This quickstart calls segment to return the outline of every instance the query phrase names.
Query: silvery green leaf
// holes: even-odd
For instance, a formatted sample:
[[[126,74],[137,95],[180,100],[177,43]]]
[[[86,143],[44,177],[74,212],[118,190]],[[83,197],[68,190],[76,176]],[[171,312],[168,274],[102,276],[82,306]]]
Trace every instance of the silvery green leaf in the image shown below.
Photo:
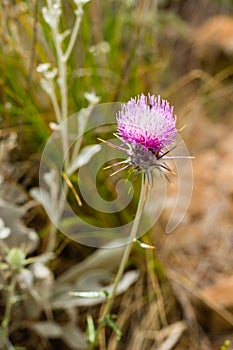
[[[43,280],[44,279],[49,279],[47,278],[51,277],[51,272],[49,268],[46,265],[39,261],[38,261],[31,265],[31,269],[35,278]]]
[[[33,323],[32,328],[39,334],[44,337],[51,338],[60,338],[63,332],[62,327],[57,323],[53,321],[40,321],[42,322],[37,322]]]
[[[12,182],[13,181],[8,181],[2,180],[2,184],[3,182],[4,181],[4,185],[0,186],[0,198],[2,198],[2,199],[15,204],[21,205],[27,202],[28,200],[28,195],[27,193],[20,184]],[[0,185],[1,183],[1,174],[0,176]]]
[[[77,114],[78,130],[78,138],[82,138],[83,134],[85,131],[86,126],[89,118],[92,112],[93,108],[93,106],[89,106],[91,107],[81,109]]]
[[[22,270],[18,276],[18,278],[17,279],[19,284],[22,289],[31,288],[33,284],[33,276],[32,272],[28,269],[26,269],[26,268]]]
[[[81,291],[77,289],[76,284],[80,287],[79,283],[73,284],[64,284],[64,283],[59,286],[58,284],[54,287],[53,292],[51,298],[51,304],[53,308],[62,308],[83,306],[84,307],[97,305],[107,301],[109,295],[111,295],[113,288],[112,283],[106,286],[102,286],[102,289]],[[116,295],[119,295],[127,290],[132,284],[136,282],[139,276],[139,272],[135,270],[126,272],[119,283],[117,288]],[[77,282],[81,281],[79,279],[85,280],[84,276],[80,276]],[[89,282],[87,282],[86,286],[87,290],[89,285],[90,286]],[[94,275],[89,271],[88,275]],[[90,296],[93,292],[93,297]],[[101,283],[99,280],[99,287]],[[82,285],[82,290],[84,287]],[[86,292],[86,297],[84,296]],[[87,272],[84,274],[87,275]],[[101,277],[99,274],[99,278]],[[78,296],[82,295],[82,297]],[[103,276],[103,270],[102,273]]]
[[[80,153],[74,160],[71,166],[69,167],[67,171],[68,175],[70,175],[72,174],[78,169],[84,165],[88,163],[93,156],[94,155],[101,150],[101,146],[98,144],[93,145],[87,146],[82,149]]]
[[[4,241],[10,249],[17,247],[23,247],[26,254],[33,252],[38,246],[39,240],[38,236],[36,232],[30,228],[26,227],[23,223],[21,219],[25,213],[29,206],[25,205],[26,206],[18,206],[6,201],[0,200],[0,207],[1,217],[4,223],[4,226],[9,228],[11,230],[11,234],[6,237]]]
[[[54,185],[54,181],[56,180],[56,171],[54,169],[50,169],[50,171],[45,173],[43,176],[45,183],[50,187]]]
[[[94,268],[81,275],[75,284],[75,286],[79,292],[85,292],[89,291],[90,292],[97,291],[102,292],[102,294],[98,296],[104,296],[103,291],[103,287],[110,284],[113,278],[113,276],[112,272],[111,272],[105,268],[106,269],[96,269]]]
[[[50,197],[49,193],[45,190],[41,188],[38,188],[34,187],[36,188],[31,188],[29,192],[31,197],[43,206],[44,206],[44,202],[46,201],[48,207],[50,202]]]
[[[139,271],[135,270],[131,270],[133,271],[127,271],[123,276],[120,282],[119,283],[116,294],[118,295],[124,292],[129,289],[129,287],[137,281],[139,277]],[[106,288],[105,287],[106,291],[108,291],[110,295],[113,287],[111,284],[110,288]]]
[[[51,305],[53,309],[64,309],[76,307],[78,298],[75,298],[69,294],[72,291],[76,292],[75,291],[72,284],[64,283],[56,283],[56,284],[52,290],[52,294],[50,299]]]
[[[118,246],[113,249],[100,249],[96,250],[93,254],[89,255],[86,259],[79,263],[73,266],[64,272],[58,277],[57,281],[60,283],[77,281],[81,275],[85,274],[88,271],[95,269],[106,269],[107,266],[109,271],[114,270],[119,264],[122,258],[123,253],[125,248],[124,244],[128,242],[124,239],[120,239],[112,242],[108,245],[106,245],[106,248],[110,248],[112,244]]]
[[[69,323],[62,326],[62,333],[61,338],[72,350],[76,350],[87,349],[87,346],[85,337],[83,333],[80,328],[79,328],[75,325],[71,323]]]

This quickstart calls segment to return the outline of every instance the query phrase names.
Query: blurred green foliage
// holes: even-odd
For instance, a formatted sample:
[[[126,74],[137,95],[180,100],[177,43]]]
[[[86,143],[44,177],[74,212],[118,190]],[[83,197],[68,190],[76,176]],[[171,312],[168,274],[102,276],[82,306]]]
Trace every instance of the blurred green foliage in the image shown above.
[[[70,115],[87,104],[83,95],[87,91],[95,91],[97,95],[101,96],[101,102],[120,101],[125,101],[131,96],[156,89],[159,83],[162,72],[165,68],[167,62],[157,53],[157,7],[149,1],[140,1],[136,7],[132,1],[95,1],[86,5],[85,12],[78,39],[73,54],[69,61],[69,109]],[[21,134],[28,147],[35,151],[39,149],[41,145],[49,135],[48,122],[54,120],[52,107],[48,98],[40,86],[40,75],[35,71],[38,63],[53,62],[54,49],[49,28],[42,18],[41,11],[43,4],[39,1],[17,1],[15,5],[13,2],[2,3],[0,10],[1,24],[1,41],[0,84],[1,88],[0,105],[1,117],[0,122],[2,127],[15,128]],[[72,26],[74,19],[72,2],[67,0],[64,4],[64,13],[61,26],[66,29]],[[104,41],[105,46],[100,47]]]
[[[101,98],[101,103],[117,101],[126,101],[132,96],[149,92],[156,94],[160,93],[170,98],[170,85],[173,85],[172,96],[180,87],[178,79],[193,69],[200,66],[190,50],[192,43],[192,32],[188,22],[192,16],[193,21],[199,22],[203,21],[203,12],[197,11],[199,4],[207,9],[208,1],[202,3],[198,0],[191,3],[183,1],[152,1],[148,0],[108,1],[91,1],[85,5],[85,11],[76,44],[68,63],[69,99],[69,115],[88,105],[83,93],[93,91]],[[55,50],[49,26],[45,22],[42,16],[43,1],[18,0],[2,2],[0,9],[1,30],[0,65],[0,127],[15,128],[21,136],[21,139],[31,151],[40,151],[50,132],[47,122],[55,120],[52,106],[48,97],[40,85],[40,75],[35,71],[38,64],[48,62],[55,63]],[[75,3],[70,0],[62,2],[63,10],[61,26],[64,30],[71,29],[75,19],[73,12]],[[223,1],[216,0],[208,8],[212,12],[220,10],[224,13],[231,13],[233,6],[232,1],[228,0]],[[179,99],[180,93],[176,97],[171,96],[171,102]],[[65,46],[68,40],[64,40]]]

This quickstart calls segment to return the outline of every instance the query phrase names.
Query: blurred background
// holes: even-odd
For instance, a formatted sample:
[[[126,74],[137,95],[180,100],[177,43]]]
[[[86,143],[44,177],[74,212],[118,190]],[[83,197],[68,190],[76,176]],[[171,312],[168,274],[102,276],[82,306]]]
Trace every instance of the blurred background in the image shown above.
[[[174,198],[174,188],[168,185],[168,204],[152,231],[142,239],[148,244],[155,246],[155,250],[144,250],[140,247],[135,247],[131,256],[128,269],[141,271],[136,283],[129,284],[115,300],[114,313],[119,315],[118,327],[123,330],[123,337],[116,349],[157,349],[161,350],[206,349],[233,349],[233,218],[232,214],[233,206],[233,128],[233,1],[228,0],[92,0],[85,5],[79,33],[72,53],[68,62],[68,107],[69,116],[88,105],[85,93],[93,92],[100,97],[100,103],[111,102],[123,102],[142,93],[160,95],[174,105],[178,128],[184,128],[181,133],[191,155],[195,157],[192,161],[194,176],[193,196],[186,216],[178,228],[170,236],[164,233],[169,214],[169,199]],[[41,153],[51,132],[50,123],[55,121],[54,110],[50,99],[41,86],[41,76],[36,69],[39,64],[47,62],[56,65],[55,49],[50,30],[42,15],[43,1],[2,0],[0,7],[0,188],[0,233],[6,226],[11,228],[11,240],[5,242],[3,232],[0,240],[1,260],[5,262],[6,246],[10,249],[20,242],[22,248],[28,244],[16,235],[28,237],[30,242],[27,253],[30,258],[45,254],[49,222],[43,207],[38,204],[31,205],[30,190],[38,185],[38,176]],[[95,268],[103,269],[106,281],[101,273],[97,283],[109,284],[120,257],[118,250],[110,257],[103,256],[93,249],[78,244],[58,233],[53,258],[49,263],[40,260],[42,266],[36,271],[27,267],[23,282],[17,281],[16,293],[20,298],[12,308],[10,326],[10,343],[28,349],[84,349],[85,345],[80,341],[86,333],[86,319],[89,314],[97,321],[101,305],[84,304],[56,298],[54,291],[69,290],[71,281],[96,278]],[[74,24],[74,1],[62,1],[61,29],[65,30]],[[2,271],[1,284],[0,315],[3,319],[7,296],[6,286],[12,276]],[[108,349],[114,349],[115,333],[108,329],[105,337],[110,340]],[[40,299],[37,293],[41,288],[49,292]],[[70,275],[61,275],[70,268]],[[103,341],[98,348],[106,349]],[[32,273],[34,281],[29,283]]]

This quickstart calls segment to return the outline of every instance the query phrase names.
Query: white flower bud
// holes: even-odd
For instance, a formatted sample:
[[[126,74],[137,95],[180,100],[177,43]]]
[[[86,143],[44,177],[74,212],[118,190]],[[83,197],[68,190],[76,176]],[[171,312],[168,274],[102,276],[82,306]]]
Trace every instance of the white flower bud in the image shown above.
[[[5,227],[5,224],[2,218],[0,218],[0,239],[6,239],[11,233],[11,229],[9,227]]]
[[[37,72],[42,73],[43,73],[49,70],[51,66],[51,64],[49,63],[41,63],[43,64],[39,64],[36,69]]]
[[[90,105],[94,105],[96,104],[100,101],[100,97],[98,96],[93,92],[87,92],[83,94],[85,95],[84,96],[88,101]]]

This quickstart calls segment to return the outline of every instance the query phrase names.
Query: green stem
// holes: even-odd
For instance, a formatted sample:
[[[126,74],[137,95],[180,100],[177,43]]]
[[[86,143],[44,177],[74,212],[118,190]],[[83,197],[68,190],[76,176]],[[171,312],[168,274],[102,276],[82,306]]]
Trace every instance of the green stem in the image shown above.
[[[81,13],[76,15],[76,19],[75,22],[70,39],[67,49],[64,55],[64,58],[66,62],[69,58],[74,46],[79,30],[82,18],[82,11]]]
[[[5,313],[1,326],[3,332],[1,342],[2,340],[3,349],[7,349],[8,347],[7,345],[9,337],[9,329],[10,319],[13,302],[13,297],[14,295],[17,278],[17,275],[14,271],[12,274],[11,282],[8,290],[9,290],[6,303]]]
[[[50,228],[48,237],[48,241],[46,247],[46,253],[54,251],[54,248],[56,243],[57,227],[55,223],[51,222],[50,224]],[[68,187],[66,183],[64,181],[63,188],[63,193],[60,197],[56,208],[56,215],[55,220],[57,224],[61,218],[62,213],[65,203],[65,199],[68,192]]]
[[[130,244],[127,244],[118,270],[114,281],[113,288],[112,292],[107,301],[100,320],[99,326],[97,329],[95,342],[90,346],[90,350],[94,349],[96,345],[100,331],[104,328],[105,324],[104,319],[110,314],[111,310],[116,294],[119,283],[122,277],[128,261],[129,256],[133,246],[136,236],[141,217],[145,203],[147,195],[147,185],[148,187],[147,179],[142,175],[141,191],[135,218],[131,231],[129,239]]]
[[[50,83],[51,90],[51,94],[49,95],[52,103],[56,118],[57,123],[60,124],[62,121],[62,116],[60,108],[55,91],[54,84],[54,83],[52,80]]]

